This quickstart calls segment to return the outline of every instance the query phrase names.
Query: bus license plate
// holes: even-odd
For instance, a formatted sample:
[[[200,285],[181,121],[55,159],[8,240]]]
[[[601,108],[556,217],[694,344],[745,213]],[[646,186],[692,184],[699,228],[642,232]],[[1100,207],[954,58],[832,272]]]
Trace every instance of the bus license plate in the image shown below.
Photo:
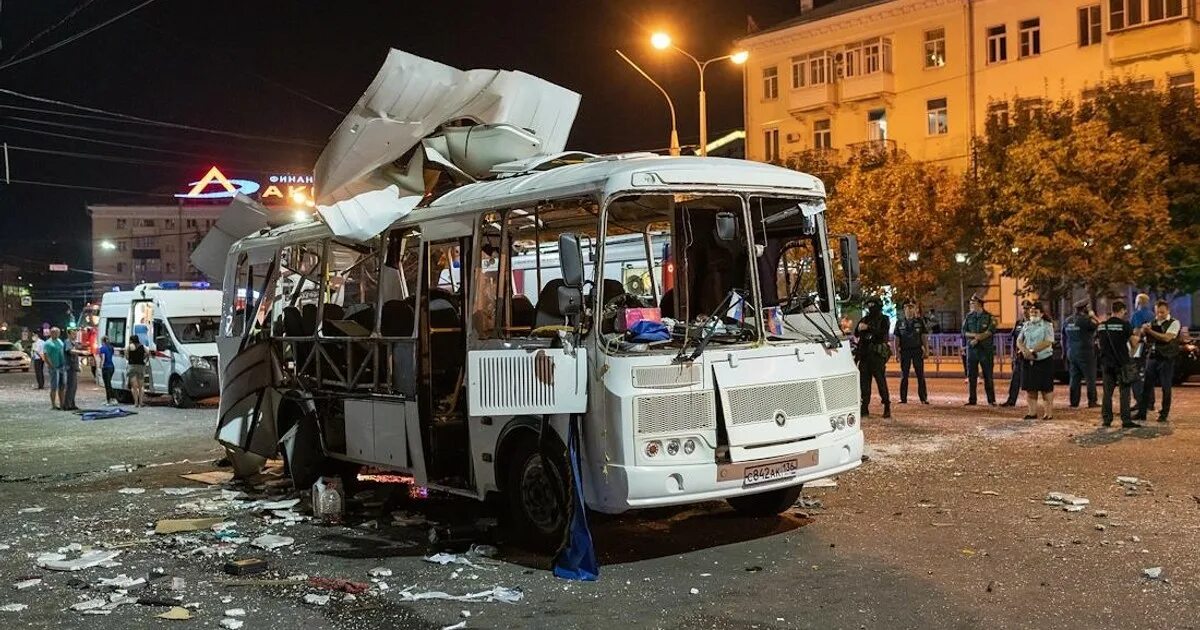
[[[779,480],[796,476],[799,469],[799,459],[791,459],[755,466],[747,467],[744,472],[743,486],[750,486]]]

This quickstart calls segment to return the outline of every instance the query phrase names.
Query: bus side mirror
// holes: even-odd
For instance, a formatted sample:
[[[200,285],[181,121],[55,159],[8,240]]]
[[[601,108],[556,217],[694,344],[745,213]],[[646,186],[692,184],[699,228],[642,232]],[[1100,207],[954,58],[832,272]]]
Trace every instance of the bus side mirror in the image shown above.
[[[558,291],[558,299],[560,311],[564,316],[571,317],[579,314],[582,310],[582,291],[584,280],[584,268],[581,244],[578,235],[571,233],[565,233],[559,236],[559,261],[563,284]]]
[[[853,235],[841,235],[839,239],[839,246],[844,282],[843,289],[846,300],[857,300],[860,296],[860,285],[859,281],[860,271],[857,237]]]

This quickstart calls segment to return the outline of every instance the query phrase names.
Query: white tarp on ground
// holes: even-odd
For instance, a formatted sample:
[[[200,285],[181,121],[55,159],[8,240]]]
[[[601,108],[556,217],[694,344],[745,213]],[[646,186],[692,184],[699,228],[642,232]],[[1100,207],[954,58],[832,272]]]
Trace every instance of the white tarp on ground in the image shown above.
[[[482,125],[508,125],[519,129],[506,136],[517,140],[524,155],[514,155],[499,162],[528,157],[528,153],[553,154],[563,150],[581,99],[578,94],[523,72],[488,70],[465,71],[393,49],[378,74],[345,120],[338,126],[316,165],[317,210],[336,235],[365,240],[412,210],[425,193],[422,169],[426,161],[451,161],[463,172],[479,176],[478,161],[460,155],[440,137],[441,142],[422,142],[448,122],[468,118]],[[522,139],[518,130],[529,132]],[[488,146],[481,136],[479,146]]]

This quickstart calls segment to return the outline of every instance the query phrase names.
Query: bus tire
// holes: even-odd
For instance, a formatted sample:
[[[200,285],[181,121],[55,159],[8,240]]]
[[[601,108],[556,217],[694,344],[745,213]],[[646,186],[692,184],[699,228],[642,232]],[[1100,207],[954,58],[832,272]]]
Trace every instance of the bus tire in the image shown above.
[[[737,496],[726,499],[727,503],[739,513],[750,516],[773,516],[781,514],[793,506],[800,497],[803,485],[797,485],[756,494]]]
[[[554,455],[564,449],[557,436],[553,436],[550,456],[544,456],[539,448],[537,433],[522,431],[510,437],[511,442],[505,445],[503,459],[504,497],[508,526],[513,537],[521,544],[537,551],[551,553],[561,545],[567,523],[566,509],[562,502],[568,499],[567,465],[564,458]]]
[[[178,376],[173,376],[170,381],[169,386],[169,391],[172,402],[175,407],[182,409],[194,406],[194,401],[186,391],[182,383],[182,379]]]

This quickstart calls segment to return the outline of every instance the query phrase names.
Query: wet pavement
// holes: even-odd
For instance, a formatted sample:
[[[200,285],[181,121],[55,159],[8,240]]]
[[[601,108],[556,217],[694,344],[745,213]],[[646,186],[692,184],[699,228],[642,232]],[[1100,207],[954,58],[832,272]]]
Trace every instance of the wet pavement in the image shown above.
[[[546,571],[548,560],[479,533],[477,542],[498,544],[498,554],[458,555],[469,564],[434,564],[423,518],[439,523],[468,524],[491,516],[481,504],[447,497],[411,500],[403,484],[366,485],[345,525],[320,525],[307,519],[307,497],[292,510],[263,503],[297,496],[270,473],[249,484],[210,485],[181,478],[181,474],[224,470],[212,465],[222,454],[211,439],[215,407],[175,410],[162,399],[126,418],[84,422],[70,413],[50,411],[45,393],[30,390],[28,374],[0,374],[0,619],[13,627],[60,628],[220,627],[224,619],[244,622],[244,628],[441,628],[463,623],[468,628],[1186,628],[1200,625],[1200,392],[1196,384],[1177,391],[1173,425],[1131,431],[1099,430],[1096,410],[1059,410],[1054,421],[1024,423],[1021,409],[963,408],[962,379],[933,380],[933,405],[896,405],[894,419],[866,421],[870,461],[829,488],[806,489],[803,506],[777,519],[745,519],[718,503],[592,518],[602,576],[597,583],[563,582]],[[61,573],[38,567],[48,551],[78,556],[72,545],[121,552],[112,565]],[[219,528],[165,535],[152,533],[159,519],[219,517]],[[455,596],[491,591],[520,601],[406,601],[406,596],[439,591]],[[234,578],[221,570],[227,559],[248,557],[266,559],[268,572]],[[1044,502],[1050,492],[1064,492],[1090,500],[1078,513]],[[108,614],[87,614],[69,607],[96,599],[110,607],[123,596],[144,601],[117,606]],[[314,577],[348,580],[369,588],[352,596],[308,580]],[[249,542],[266,533],[289,538],[294,542],[266,551]],[[99,582],[122,574],[148,583],[129,586],[124,594]],[[173,598],[188,610],[189,620],[161,621]],[[85,382],[79,395],[81,407],[100,403],[99,389]],[[331,596],[325,604],[304,603],[305,595]],[[12,585],[27,578],[43,581],[19,590]],[[1143,570],[1162,566],[1159,579],[1144,577]],[[391,576],[369,575],[376,567],[391,570]],[[241,608],[246,615],[228,618],[224,612]]]

